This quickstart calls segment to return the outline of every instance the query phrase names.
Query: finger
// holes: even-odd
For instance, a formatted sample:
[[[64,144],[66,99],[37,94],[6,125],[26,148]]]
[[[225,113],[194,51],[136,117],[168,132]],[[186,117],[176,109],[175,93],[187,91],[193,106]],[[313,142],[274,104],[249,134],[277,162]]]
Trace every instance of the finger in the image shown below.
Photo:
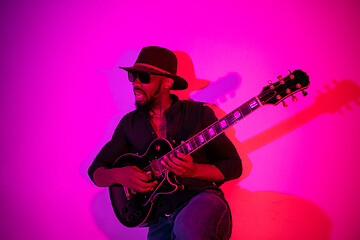
[[[137,190],[137,191],[142,192],[147,192],[152,191],[155,187],[157,183],[158,182],[155,181],[151,182],[138,182],[140,183],[136,186]]]
[[[164,161],[161,162],[165,165],[164,166],[170,169],[173,169],[178,167],[178,165],[176,165],[176,163],[172,160],[175,157],[171,156],[172,159],[169,158],[168,156],[165,156]],[[175,161],[179,163],[179,160]]]
[[[152,178],[151,171],[149,171],[145,172],[140,170],[140,171],[135,174],[135,177],[138,178],[138,179],[146,182],[151,180]]]
[[[193,159],[191,155],[183,154],[184,153],[180,153],[176,155],[178,156],[177,157],[182,161],[186,163],[192,163],[193,161]]]
[[[169,159],[166,155],[163,159],[163,161],[162,159],[160,163],[164,166],[169,169],[170,167],[168,163],[171,161]]]
[[[149,184],[149,185],[143,188],[144,192],[148,192],[153,190],[155,188],[156,184]]]
[[[171,155],[170,159],[172,163],[173,163],[178,166],[181,166],[184,161],[180,158],[174,155]]]
[[[177,153],[176,156],[177,157],[181,159],[185,159],[190,156],[186,154],[179,152],[181,153]]]
[[[176,165],[168,158],[164,158],[164,159],[165,160],[160,162],[168,169],[172,172],[177,175],[181,174],[181,167],[180,167]]]

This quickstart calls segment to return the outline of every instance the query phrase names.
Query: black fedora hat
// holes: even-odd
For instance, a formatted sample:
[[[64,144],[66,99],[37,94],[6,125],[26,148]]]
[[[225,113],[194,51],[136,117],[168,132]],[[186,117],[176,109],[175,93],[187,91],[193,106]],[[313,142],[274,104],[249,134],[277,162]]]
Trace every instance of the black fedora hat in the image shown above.
[[[148,47],[144,47],[141,51],[133,67],[118,67],[125,70],[129,72],[141,71],[142,72],[148,72],[159,75],[166,76],[173,79],[174,82],[171,88],[173,90],[183,90],[187,88],[188,84],[185,79],[181,77],[176,75],[177,67],[177,59],[175,54],[171,51],[165,48],[154,46],[150,46]]]

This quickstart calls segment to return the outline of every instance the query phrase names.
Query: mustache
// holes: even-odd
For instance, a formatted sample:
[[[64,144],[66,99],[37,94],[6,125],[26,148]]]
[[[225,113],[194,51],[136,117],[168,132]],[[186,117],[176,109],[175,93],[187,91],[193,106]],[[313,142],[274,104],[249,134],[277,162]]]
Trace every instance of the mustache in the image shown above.
[[[135,91],[141,91],[143,94],[144,92],[141,88],[137,87],[135,87],[134,86],[133,91],[137,90]]]

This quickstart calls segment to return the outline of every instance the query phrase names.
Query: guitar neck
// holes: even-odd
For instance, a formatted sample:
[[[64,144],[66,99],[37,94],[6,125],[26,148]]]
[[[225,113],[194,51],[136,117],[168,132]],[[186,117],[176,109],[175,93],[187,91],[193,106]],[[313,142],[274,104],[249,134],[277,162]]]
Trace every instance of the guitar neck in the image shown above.
[[[228,128],[235,124],[258,108],[262,106],[260,102],[257,97],[254,97],[222,118],[216,121],[212,124],[189,139],[182,144],[177,147],[169,153],[172,154],[181,153],[190,154],[192,153],[222,133]]]
[[[178,146],[168,153],[161,157],[152,161],[150,165],[151,169],[155,170],[156,174],[158,175],[168,170],[161,163],[161,162],[165,156],[169,157],[178,153],[183,153],[188,155],[192,153],[203,146],[222,133],[227,129],[254,111],[258,108],[262,106],[261,102],[259,101],[258,97],[254,97],[248,101],[228,114],[224,117],[216,121],[212,124],[192,137],[185,141],[185,142]]]

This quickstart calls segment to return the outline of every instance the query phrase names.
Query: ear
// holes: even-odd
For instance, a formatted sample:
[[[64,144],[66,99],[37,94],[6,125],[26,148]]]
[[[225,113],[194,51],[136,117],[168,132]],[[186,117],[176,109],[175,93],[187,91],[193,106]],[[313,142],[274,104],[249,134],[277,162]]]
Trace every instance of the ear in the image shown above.
[[[170,89],[174,82],[174,80],[170,78],[166,78],[164,81],[164,86],[166,89]]]

